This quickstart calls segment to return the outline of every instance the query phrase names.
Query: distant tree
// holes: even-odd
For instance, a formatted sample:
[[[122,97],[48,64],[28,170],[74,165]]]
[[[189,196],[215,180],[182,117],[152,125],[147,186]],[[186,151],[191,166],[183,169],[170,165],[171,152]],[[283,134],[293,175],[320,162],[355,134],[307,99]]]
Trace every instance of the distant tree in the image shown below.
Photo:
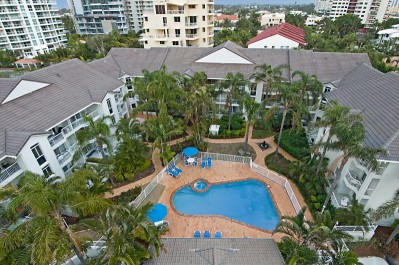
[[[286,14],[285,17],[285,22],[289,23],[289,24],[302,28],[306,27],[305,26],[306,16],[303,16],[299,14],[295,15],[291,14]]]
[[[350,33],[356,33],[358,30],[362,25],[361,20],[359,17],[352,14],[345,14],[347,15],[339,16],[334,22],[334,24],[337,31],[336,33],[342,38],[344,36]]]
[[[61,16],[61,20],[64,26],[65,30],[69,31],[69,33],[76,33],[75,25],[72,17],[71,17],[67,15],[63,15],[65,16]]]
[[[15,67],[13,64],[17,59],[15,55],[12,51],[8,50],[0,49],[0,67],[6,68],[9,67]]]

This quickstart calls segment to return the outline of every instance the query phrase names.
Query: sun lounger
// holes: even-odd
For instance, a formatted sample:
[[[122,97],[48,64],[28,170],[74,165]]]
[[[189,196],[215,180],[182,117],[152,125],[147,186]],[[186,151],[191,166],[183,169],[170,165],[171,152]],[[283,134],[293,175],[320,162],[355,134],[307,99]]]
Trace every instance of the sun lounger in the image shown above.
[[[195,231],[194,234],[194,238],[201,238],[201,232],[199,231]]]
[[[176,171],[178,173],[180,173],[184,171],[179,168],[175,166],[177,165],[172,165],[172,169]]]
[[[212,160],[210,156],[208,159],[208,163],[207,164],[208,168],[211,168],[212,166]]]
[[[203,158],[201,162],[201,167],[203,170],[206,166],[206,160]]]
[[[211,232],[209,231],[205,231],[204,234],[204,238],[211,238]]]
[[[218,231],[216,231],[214,237],[214,238],[218,239],[222,238],[222,232]]]
[[[178,177],[179,177],[178,173],[168,168],[167,170],[168,174],[172,176],[177,178]]]

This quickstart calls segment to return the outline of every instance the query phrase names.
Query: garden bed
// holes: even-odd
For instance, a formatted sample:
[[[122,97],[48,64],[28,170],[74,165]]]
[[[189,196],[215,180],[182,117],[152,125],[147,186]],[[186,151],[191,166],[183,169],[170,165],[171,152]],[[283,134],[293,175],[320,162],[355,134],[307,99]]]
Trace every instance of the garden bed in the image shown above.
[[[276,134],[275,133],[275,132],[268,130],[259,130],[253,129],[252,134],[252,139],[262,139],[270,137]]]
[[[245,150],[244,145],[245,147],[245,143],[208,143],[208,152],[213,153],[227,154],[234,155],[239,155],[239,151],[241,150]],[[248,147],[247,152],[251,153],[252,160],[256,160],[256,153],[254,149],[248,143]]]
[[[124,174],[127,176],[128,180],[125,180],[120,182],[116,182],[113,188],[117,188],[139,180],[144,178],[150,175],[155,172],[155,167],[152,161],[149,162],[151,162],[149,167],[133,175],[135,176],[131,177],[131,173],[129,174],[130,173]],[[122,178],[120,175],[118,178]]]
[[[293,156],[294,158],[302,160],[305,157],[310,156],[310,148],[305,132],[301,133],[291,132],[291,130],[286,130],[282,132],[281,138],[280,147]],[[279,134],[275,134],[274,139],[275,143],[279,142],[278,141]]]
[[[290,175],[289,171],[290,163],[292,163],[288,160],[284,158],[284,156],[279,153],[278,154],[276,157],[274,152],[265,157],[265,165],[270,169],[277,172],[278,173],[287,177],[291,176]]]

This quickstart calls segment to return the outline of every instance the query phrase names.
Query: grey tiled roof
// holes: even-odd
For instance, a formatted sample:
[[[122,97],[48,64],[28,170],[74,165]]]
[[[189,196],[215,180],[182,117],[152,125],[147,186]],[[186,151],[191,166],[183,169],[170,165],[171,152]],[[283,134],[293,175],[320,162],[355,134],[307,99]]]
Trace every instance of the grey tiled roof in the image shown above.
[[[298,70],[304,71],[310,74],[316,74],[321,82],[326,83],[342,79],[346,75],[358,66],[364,63],[370,64],[367,54],[341,53],[326,53],[303,50],[267,49],[253,49],[243,48],[231,42],[227,42],[216,47],[211,48],[189,47],[176,47],[143,49],[135,48],[112,48],[105,58],[88,63],[93,67],[107,69],[107,73],[118,78],[121,72],[127,73],[133,76],[141,76],[143,68],[151,71],[158,70],[165,63],[169,72],[176,72],[184,73],[191,69],[191,71],[202,71],[206,73],[209,78],[224,78],[228,72],[242,72],[247,79],[254,71],[254,66],[266,63],[274,67],[283,64],[290,66],[291,71]],[[209,63],[200,63],[195,61],[223,48],[225,48],[250,61],[254,64],[231,64]],[[291,73],[284,71],[284,77],[288,79]],[[108,69],[103,66],[109,64]]]
[[[1,102],[13,90],[20,80],[27,80],[51,84],[43,88],[0,105],[0,157],[7,155],[16,156],[31,134],[36,134],[43,133],[48,129],[82,109],[93,103],[100,103],[106,94],[121,86],[122,82],[109,76],[77,59],[72,60],[34,71],[13,79],[0,79],[0,96]]]
[[[358,67],[345,77],[341,81],[337,89],[326,94],[326,98],[330,100],[333,99],[337,100],[340,104],[360,111],[364,118],[366,133],[365,145],[371,147],[381,147],[386,148],[389,153],[387,157],[381,158],[386,160],[399,161],[399,90],[399,75],[393,72],[384,74],[375,69],[365,64]]]
[[[231,238],[215,239],[174,238],[164,238],[161,240],[167,252],[160,251],[159,256],[143,263],[145,265],[232,265],[281,265],[285,264],[283,259],[274,240],[270,239]]]

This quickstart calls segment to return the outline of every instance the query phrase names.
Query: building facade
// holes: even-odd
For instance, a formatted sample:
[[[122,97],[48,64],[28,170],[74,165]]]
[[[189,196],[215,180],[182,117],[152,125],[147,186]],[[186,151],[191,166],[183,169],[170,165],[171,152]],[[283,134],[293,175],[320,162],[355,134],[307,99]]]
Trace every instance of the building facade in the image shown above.
[[[262,27],[270,27],[275,26],[281,24],[285,22],[285,14],[283,13],[265,13],[260,16],[259,19],[260,22]]]
[[[371,27],[377,21],[382,22],[390,2],[389,0],[367,0],[363,1],[351,0],[316,0],[315,10],[320,13],[323,13],[330,18],[334,20],[340,16],[347,14],[353,14],[361,18],[363,24],[367,27]]]
[[[213,46],[214,27],[214,4],[213,0],[201,0],[199,1],[187,0],[183,2],[174,1],[155,0],[152,9],[144,9],[143,33],[141,41],[143,42],[144,48],[159,47],[170,47],[174,46],[187,47],[191,46],[198,47],[209,47]]]
[[[13,51],[17,57],[32,58],[36,56],[64,46],[66,42],[64,31],[56,5],[55,0],[37,1],[39,0],[0,0],[0,49],[5,49]]]
[[[31,72],[17,78],[3,79],[1,85],[2,94],[0,100],[0,114],[2,122],[0,129],[1,142],[0,147],[0,165],[1,169],[0,178],[0,187],[10,184],[16,184],[26,170],[47,177],[54,175],[63,177],[71,173],[74,166],[83,162],[86,157],[99,155],[96,144],[90,141],[87,146],[83,147],[85,155],[75,162],[72,157],[79,146],[76,137],[76,132],[87,125],[82,116],[90,116],[95,121],[104,115],[110,116],[114,124],[128,114],[128,108],[122,98],[127,92],[128,88],[124,79],[115,79],[77,59],[69,61]]]

